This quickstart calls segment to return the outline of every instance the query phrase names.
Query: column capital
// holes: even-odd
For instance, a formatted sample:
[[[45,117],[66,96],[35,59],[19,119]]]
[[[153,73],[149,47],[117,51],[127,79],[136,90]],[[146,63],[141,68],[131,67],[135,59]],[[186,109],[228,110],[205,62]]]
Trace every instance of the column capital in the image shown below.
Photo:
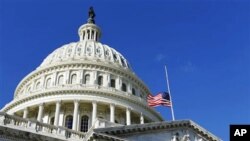
[[[110,106],[116,106],[116,104],[112,103],[110,103]]]
[[[74,104],[79,104],[79,102],[80,100],[75,99],[74,102]]]
[[[131,111],[133,109],[130,107],[126,107],[126,111],[127,110]]]
[[[40,106],[44,106],[46,104],[44,103],[40,103],[39,106],[40,108]]]
[[[93,103],[91,104],[97,104],[99,102],[95,100],[91,102]]]
[[[62,100],[58,100],[57,99],[56,104],[61,104],[62,102]]]

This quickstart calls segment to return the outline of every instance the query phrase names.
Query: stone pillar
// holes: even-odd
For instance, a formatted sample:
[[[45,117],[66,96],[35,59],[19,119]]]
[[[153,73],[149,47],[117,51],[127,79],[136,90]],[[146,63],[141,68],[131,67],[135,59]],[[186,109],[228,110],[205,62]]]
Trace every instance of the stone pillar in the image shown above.
[[[80,101],[76,100],[74,102],[74,107],[73,120],[73,126],[72,130],[76,130],[77,128],[77,124],[78,114],[79,102]]]
[[[97,103],[98,102],[94,101],[92,103],[92,124],[93,126],[97,115]]]
[[[131,112],[129,108],[127,108],[126,111],[126,123],[127,125],[131,125]]]
[[[58,126],[59,120],[60,109],[61,105],[61,101],[57,101],[56,103],[55,116],[54,125],[57,126]]]
[[[142,113],[140,115],[140,124],[144,124],[144,117]]]
[[[37,119],[37,121],[41,122],[42,120],[43,113],[44,107],[44,103],[43,103],[39,105],[39,109]]]
[[[110,122],[114,122],[113,123],[115,122],[115,105],[114,104],[110,104]]]
[[[130,83],[127,83],[127,92],[130,94],[132,94],[132,87]]]
[[[116,88],[117,90],[121,90],[121,83],[122,83],[120,78],[119,75],[116,79]]]
[[[92,77],[90,74],[90,84],[93,85],[97,84],[97,72],[95,71],[93,72],[92,73]]]
[[[26,107],[23,112],[23,117],[25,120],[28,116],[28,108]]]
[[[104,87],[109,87],[110,83],[110,74],[106,74],[105,76],[104,74],[104,82],[103,80],[104,84]]]

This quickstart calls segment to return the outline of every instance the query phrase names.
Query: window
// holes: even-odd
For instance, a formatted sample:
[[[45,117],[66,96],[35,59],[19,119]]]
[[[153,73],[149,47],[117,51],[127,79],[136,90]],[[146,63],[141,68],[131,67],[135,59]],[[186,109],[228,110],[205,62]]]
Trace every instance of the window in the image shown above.
[[[70,128],[68,129],[72,129],[73,120],[73,116],[72,115],[68,115],[67,117],[66,115],[65,122],[65,127]]]
[[[123,58],[121,58],[121,62],[123,67],[125,67],[126,66]]]
[[[58,85],[62,85],[63,83],[63,75],[60,75],[58,78],[58,83],[57,81]]]
[[[38,81],[35,88],[38,89],[41,87],[41,83],[39,82]]]
[[[53,116],[50,120],[50,125],[54,125],[54,120],[55,118]]]
[[[49,78],[48,80],[47,78],[46,84],[46,88],[51,86],[51,78]]]
[[[136,95],[136,92],[134,88],[132,88],[132,94],[135,95]]]
[[[72,74],[74,75],[71,75],[71,78],[70,83],[72,84],[76,84],[77,75],[76,74]]]
[[[31,92],[31,86],[29,86],[27,90],[27,92]]]
[[[103,85],[103,76],[98,76],[98,85],[101,86]]]
[[[90,75],[88,74],[86,74],[84,78],[84,84],[89,84],[90,82]]]
[[[111,79],[111,87],[115,88],[115,79]]]
[[[88,126],[89,120],[88,116],[84,115],[83,117],[82,115],[81,122],[81,127],[80,131],[85,132],[89,131],[88,130]]]
[[[126,92],[127,91],[127,87],[125,83],[122,83],[122,91]]]

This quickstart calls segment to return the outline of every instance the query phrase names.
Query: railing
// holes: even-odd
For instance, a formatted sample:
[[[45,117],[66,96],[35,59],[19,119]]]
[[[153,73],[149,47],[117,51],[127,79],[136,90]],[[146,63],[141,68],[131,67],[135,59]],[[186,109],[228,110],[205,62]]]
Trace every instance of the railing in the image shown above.
[[[63,127],[59,126],[56,126],[40,122],[39,122],[36,120],[28,119],[24,119],[20,117],[12,115],[10,115],[4,112],[0,112],[0,125],[6,126],[25,131],[32,131],[38,133],[39,133],[45,136],[48,135],[59,138],[64,139],[76,140],[76,141],[85,139],[86,133],[80,132]]]

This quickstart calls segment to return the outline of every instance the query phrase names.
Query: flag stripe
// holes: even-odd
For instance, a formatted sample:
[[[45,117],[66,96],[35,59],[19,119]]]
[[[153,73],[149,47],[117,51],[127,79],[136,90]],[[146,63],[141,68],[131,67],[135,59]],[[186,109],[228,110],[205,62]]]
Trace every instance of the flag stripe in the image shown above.
[[[162,106],[166,106],[171,107],[172,105],[172,104],[169,97],[170,97],[169,94],[170,93],[165,92],[161,92],[154,96],[150,94],[147,96],[147,98],[148,106],[153,107]]]

